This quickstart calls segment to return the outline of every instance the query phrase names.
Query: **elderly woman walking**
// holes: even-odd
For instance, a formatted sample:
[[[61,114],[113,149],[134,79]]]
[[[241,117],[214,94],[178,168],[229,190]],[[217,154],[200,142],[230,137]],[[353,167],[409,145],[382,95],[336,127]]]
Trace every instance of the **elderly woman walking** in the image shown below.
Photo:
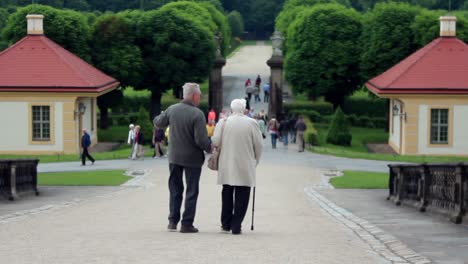
[[[248,117],[243,114],[246,107],[246,101],[243,99],[234,99],[231,104],[232,114],[229,118],[219,121],[214,133],[212,140],[213,145],[218,147],[221,146],[218,169],[218,184],[223,185],[222,192],[222,198],[221,227],[223,231],[232,231],[232,234],[240,234],[243,220],[247,211],[250,197],[250,189],[256,185],[256,167],[260,160],[262,149],[262,137],[259,126],[255,120]]]

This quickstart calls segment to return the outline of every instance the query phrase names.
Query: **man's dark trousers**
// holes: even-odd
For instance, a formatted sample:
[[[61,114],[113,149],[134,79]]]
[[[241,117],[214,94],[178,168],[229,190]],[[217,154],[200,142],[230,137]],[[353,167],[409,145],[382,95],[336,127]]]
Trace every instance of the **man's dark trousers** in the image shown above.
[[[87,158],[93,162],[93,164],[95,160],[94,159],[89,153],[88,150],[88,148],[83,148],[83,152],[81,157],[82,159],[82,165],[85,165],[86,159]]]
[[[224,229],[230,229],[234,232],[239,232],[241,228],[241,225],[246,214],[248,208],[250,195],[250,187],[243,186],[239,186],[223,185],[222,194],[222,205],[221,222]]]
[[[201,171],[201,168],[191,168],[173,164],[169,164],[170,174],[169,183],[170,199],[170,203],[169,205],[170,213],[168,218],[170,222],[177,224],[181,220],[180,212],[183,196],[184,189],[183,180],[183,173],[185,170],[185,176],[187,187],[185,201],[185,207],[182,219],[182,225],[187,226],[193,225],[196,212],[196,208],[199,191],[199,183]]]

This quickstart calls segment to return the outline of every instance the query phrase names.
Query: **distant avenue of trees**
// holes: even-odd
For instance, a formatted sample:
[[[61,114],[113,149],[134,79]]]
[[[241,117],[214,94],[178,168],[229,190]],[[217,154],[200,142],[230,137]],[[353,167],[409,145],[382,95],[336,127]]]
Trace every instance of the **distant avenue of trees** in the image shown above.
[[[286,0],[283,9],[276,19],[276,28],[283,32],[286,37],[285,49],[285,58],[286,78],[292,86],[294,91],[304,93],[311,99],[322,97],[336,106],[343,105],[345,98],[361,87],[369,79],[380,74],[439,36],[439,17],[448,14],[447,10],[431,10],[424,7],[437,8],[448,8],[448,1],[428,0],[395,1],[343,0],[330,1],[326,0]],[[451,13],[457,17],[457,37],[468,42],[468,11],[458,10]],[[452,0],[452,8],[463,8],[467,6],[465,1]],[[353,7],[359,7],[366,12],[358,12]]]

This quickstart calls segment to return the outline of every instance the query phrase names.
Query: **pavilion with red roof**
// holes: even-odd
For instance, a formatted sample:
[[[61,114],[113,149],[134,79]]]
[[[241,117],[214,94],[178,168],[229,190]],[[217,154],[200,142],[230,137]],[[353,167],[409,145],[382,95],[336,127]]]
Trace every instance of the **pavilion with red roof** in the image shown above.
[[[66,50],[45,36],[43,32],[43,15],[27,15],[28,35],[7,49],[0,53],[0,119],[4,127],[0,141],[0,153],[15,154],[46,154],[79,153],[80,149],[80,134],[81,129],[87,129],[92,139],[93,144],[97,143],[96,98],[119,87],[119,82],[113,78],[105,74],[70,52]]]
[[[398,154],[419,155],[468,155],[468,45],[456,37],[456,18],[452,16],[445,16],[440,18],[441,25],[439,37],[380,75],[371,79],[365,84],[368,89],[379,97],[390,99],[390,127],[389,144]]]

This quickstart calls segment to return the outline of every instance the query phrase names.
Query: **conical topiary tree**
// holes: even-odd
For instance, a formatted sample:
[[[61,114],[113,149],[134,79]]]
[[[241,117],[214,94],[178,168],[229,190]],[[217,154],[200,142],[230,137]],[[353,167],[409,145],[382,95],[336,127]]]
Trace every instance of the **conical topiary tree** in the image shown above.
[[[352,138],[345,116],[340,107],[339,106],[336,110],[332,120],[330,128],[329,128],[326,141],[331,144],[345,146],[350,146],[351,144]]]

